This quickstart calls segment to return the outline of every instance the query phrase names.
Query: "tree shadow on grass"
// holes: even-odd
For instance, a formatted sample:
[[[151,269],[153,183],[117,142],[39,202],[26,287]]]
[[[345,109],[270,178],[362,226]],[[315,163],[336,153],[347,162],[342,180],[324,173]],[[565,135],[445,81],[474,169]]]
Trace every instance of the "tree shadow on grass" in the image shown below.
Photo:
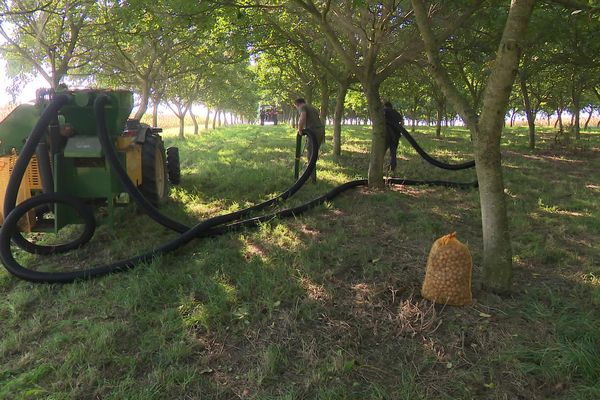
[[[256,229],[193,242],[171,254],[128,272],[70,286],[32,286],[12,279],[10,298],[0,308],[4,332],[0,353],[3,369],[0,386],[8,395],[34,386],[70,397],[150,398],[157,393],[169,393],[175,397],[229,398],[234,397],[349,398],[596,398],[598,393],[599,301],[596,233],[598,225],[596,181],[597,159],[578,164],[581,175],[555,168],[551,158],[532,159],[516,155],[505,160],[511,165],[507,178],[515,260],[515,286],[510,296],[502,298],[475,290],[476,304],[465,308],[433,307],[418,296],[428,251],[433,239],[457,229],[461,240],[469,244],[474,254],[476,276],[480,275],[480,224],[476,193],[437,188],[401,187],[383,193],[357,189],[299,218],[272,222]],[[117,233],[104,232],[91,243],[89,261],[107,247],[115,258],[158,243],[173,235],[146,218],[124,214]],[[315,187],[305,188],[307,196],[337,183],[334,172]],[[172,205],[182,217],[195,217],[194,212]],[[409,172],[425,174],[416,163]]]

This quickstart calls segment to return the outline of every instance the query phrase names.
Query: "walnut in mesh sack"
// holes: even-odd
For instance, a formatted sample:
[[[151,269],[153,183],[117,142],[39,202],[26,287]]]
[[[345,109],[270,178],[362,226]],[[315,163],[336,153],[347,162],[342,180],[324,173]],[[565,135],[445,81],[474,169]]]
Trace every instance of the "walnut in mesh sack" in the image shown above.
[[[428,258],[424,282],[421,291],[422,296],[427,299],[437,303],[458,306],[466,305],[472,302],[471,284],[472,270],[472,258],[468,247],[456,239],[456,232],[438,238],[433,244]]]

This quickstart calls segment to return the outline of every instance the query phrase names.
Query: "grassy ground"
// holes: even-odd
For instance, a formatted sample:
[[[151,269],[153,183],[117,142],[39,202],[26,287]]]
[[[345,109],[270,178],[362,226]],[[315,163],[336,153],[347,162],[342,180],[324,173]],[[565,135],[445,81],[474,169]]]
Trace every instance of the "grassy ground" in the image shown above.
[[[503,148],[516,271],[512,294],[502,298],[479,291],[481,243],[477,192],[425,187],[398,187],[382,192],[357,190],[295,219],[275,221],[252,230],[194,242],[169,255],[134,270],[92,281],[60,286],[28,284],[0,270],[0,399],[437,399],[600,399],[600,154],[600,133],[585,133],[578,146],[555,145],[552,133],[542,133],[538,151],[527,151],[525,129],[506,131]],[[178,219],[191,221],[242,207],[275,194],[292,182],[293,131],[283,127],[229,127],[179,142],[167,132],[167,144],[180,146],[183,166],[182,186],[173,189],[165,211]],[[475,262],[474,305],[461,308],[433,306],[419,296],[428,249],[436,238],[453,230],[471,249]],[[115,231],[102,227],[88,246],[76,253],[44,259],[20,255],[31,266],[74,268],[102,263],[138,253],[175,235],[130,209],[121,211]],[[289,203],[298,204],[344,181],[365,175],[368,157],[369,131],[363,127],[345,127],[344,157],[334,163],[329,140],[319,164],[320,183],[303,188]],[[470,144],[464,131],[453,129],[438,140],[423,130],[415,136],[432,154],[447,160],[468,160]],[[451,172],[432,169],[403,143],[398,175],[412,178],[473,180],[473,171]]]

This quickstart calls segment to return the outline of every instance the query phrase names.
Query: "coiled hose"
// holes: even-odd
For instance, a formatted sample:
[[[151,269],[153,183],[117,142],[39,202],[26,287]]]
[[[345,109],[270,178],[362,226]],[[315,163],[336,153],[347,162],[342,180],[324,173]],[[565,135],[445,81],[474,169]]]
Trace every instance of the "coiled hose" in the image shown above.
[[[289,188],[278,196],[266,201],[239,211],[210,218],[190,227],[173,220],[161,213],[141,194],[120,163],[107,131],[104,108],[108,101],[108,97],[102,95],[97,97],[94,107],[99,136],[105,156],[126,190],[138,205],[146,211],[150,217],[162,225],[180,233],[178,237],[156,248],[134,257],[112,263],[83,270],[64,272],[50,272],[31,270],[18,263],[14,257],[11,247],[11,238],[18,245],[26,250],[39,254],[47,254],[63,252],[79,247],[91,239],[95,228],[95,223],[92,211],[82,200],[69,195],[56,193],[46,193],[29,199],[15,207],[16,195],[29,161],[51,118],[69,99],[67,95],[59,95],[49,104],[29,138],[21,153],[9,182],[4,209],[6,218],[0,230],[0,259],[10,273],[18,277],[33,282],[56,283],[68,283],[81,279],[89,279],[110,273],[128,270],[140,263],[149,261],[158,256],[177,249],[195,238],[212,236],[255,225],[276,218],[297,215],[332,199],[345,191],[355,187],[367,185],[368,181],[363,179],[351,181],[334,188],[324,195],[299,206],[244,220],[239,219],[253,212],[258,211],[287,199],[299,190],[309,178],[316,165],[318,153],[318,143],[315,136],[309,131],[304,132],[313,145],[308,165],[298,180]],[[85,227],[83,234],[73,242],[57,246],[39,246],[27,241],[18,231],[18,220],[33,208],[50,203],[61,203],[71,205],[80,213],[84,221]],[[396,179],[388,179],[389,184],[416,185],[440,185],[449,187],[466,188],[476,187],[477,183],[462,183],[442,181],[419,181]]]

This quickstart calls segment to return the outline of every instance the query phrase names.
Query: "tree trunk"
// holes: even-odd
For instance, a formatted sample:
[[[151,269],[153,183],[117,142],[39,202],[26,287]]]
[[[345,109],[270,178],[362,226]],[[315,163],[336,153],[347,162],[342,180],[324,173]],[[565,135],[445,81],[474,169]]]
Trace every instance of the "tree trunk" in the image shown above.
[[[308,85],[304,87],[304,98],[307,104],[311,104],[312,106],[313,94],[314,92],[313,87],[312,85]]]
[[[440,136],[441,138],[441,131],[443,119],[445,111],[445,98],[439,98],[436,103],[437,103],[437,112],[436,125],[436,129],[435,136],[439,138]]]
[[[572,99],[573,105],[572,116],[574,120],[572,124],[575,135],[576,140],[580,140],[580,108],[581,110],[580,103],[581,93],[578,86],[574,83],[572,86]]]
[[[194,135],[198,135],[199,133],[199,127],[196,115],[194,114],[191,106],[190,105],[189,112],[190,116],[192,120],[194,127]]]
[[[563,110],[564,109],[561,108],[557,109],[557,120],[555,124],[555,129],[557,123],[559,125],[559,129],[562,133],[563,129],[563,125],[562,116]]]
[[[594,108],[592,107],[590,107],[590,110],[587,118],[584,124],[584,130],[588,130],[589,123],[592,117],[594,110]]]
[[[494,291],[503,292],[510,289],[512,277],[512,256],[503,181],[500,148],[502,129],[519,60],[522,40],[525,36],[535,0],[512,0],[510,8],[491,74],[488,78],[483,96],[482,112],[479,119],[473,108],[452,83],[447,71],[442,65],[439,54],[439,46],[431,28],[427,10],[422,0],[412,0],[413,12],[427,52],[427,58],[431,66],[430,72],[446,96],[469,127],[473,137],[476,168],[478,180],[482,219],[483,245],[483,260],[484,286]]]
[[[368,174],[368,182],[370,187],[379,188],[384,188],[383,171],[383,167],[386,145],[385,131],[386,127],[382,104],[379,91],[380,85],[374,77],[369,79],[363,84],[372,123],[372,141]]]
[[[215,110],[213,117],[212,127],[213,131],[216,127],[216,123],[218,115],[218,110]]]
[[[218,127],[221,127],[222,125],[222,111],[220,110],[217,111],[218,123]]]
[[[502,171],[500,145],[502,132],[502,125],[519,62],[522,40],[526,36],[527,28],[533,9],[535,0],[514,0],[512,1],[492,72],[488,79],[483,98],[483,106],[478,128],[475,132],[475,159],[479,186],[482,220],[484,252],[483,257],[484,281],[485,286],[494,291],[504,292],[510,289],[512,278],[512,254]]]
[[[179,117],[178,115],[179,123],[179,139],[185,139],[184,133],[185,125],[185,113],[182,113]]]
[[[334,114],[333,129],[333,153],[335,157],[339,157],[341,154],[341,138],[342,122],[344,111],[344,106],[347,93],[349,86],[347,82],[340,82],[338,87],[335,110]]]
[[[205,130],[208,130],[210,119],[210,110],[208,107],[207,110],[205,121],[204,124]]]
[[[529,148],[534,150],[535,146],[535,115],[532,111],[531,104],[527,87],[527,79],[525,71],[520,71],[519,76],[519,81],[523,102],[528,124],[529,138]]]
[[[145,113],[147,109],[149,103],[150,91],[150,83],[147,81],[143,81],[141,88],[140,101],[141,101],[137,111],[135,115],[134,114],[134,119],[141,120]]]
[[[513,110],[511,110],[510,121],[510,127],[512,128],[514,125],[515,120],[516,116],[516,112],[513,108]]]
[[[330,93],[329,92],[329,87],[326,73],[322,75],[319,77],[320,93],[320,118],[323,124],[326,125],[327,121],[328,110]]]
[[[160,99],[157,97],[156,96],[153,100],[153,106],[152,123],[153,127],[157,127],[158,125],[158,108],[160,103]]]

